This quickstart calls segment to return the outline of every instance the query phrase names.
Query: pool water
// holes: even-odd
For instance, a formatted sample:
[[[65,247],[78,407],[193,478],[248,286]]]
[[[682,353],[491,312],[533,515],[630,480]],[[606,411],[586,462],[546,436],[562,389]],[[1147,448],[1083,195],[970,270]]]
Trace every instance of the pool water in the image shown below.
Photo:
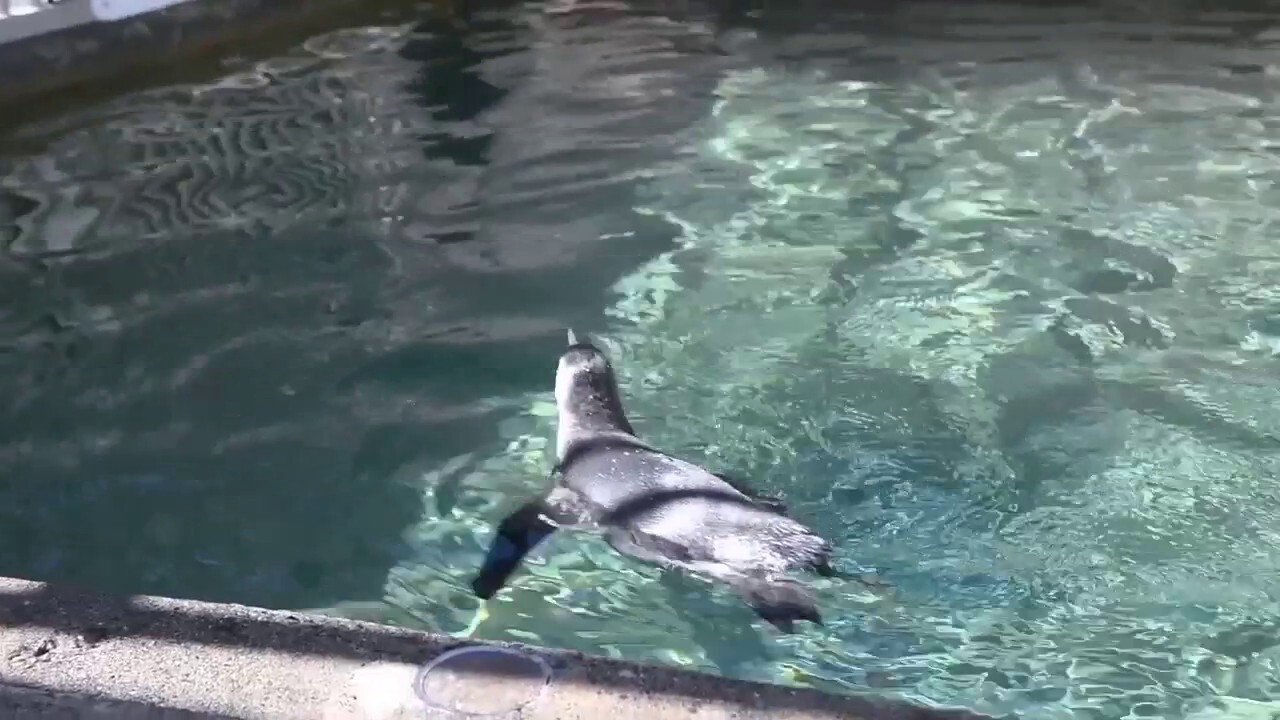
[[[1086,7],[901,3],[857,12],[791,5],[559,2],[483,6],[462,22],[428,19],[341,31],[203,84],[150,89],[15,134],[0,183],[7,223],[0,382],[9,401],[0,422],[0,573],[328,612],[478,637],[518,640],[827,689],[879,692],[1027,718],[1266,718],[1280,712],[1280,304],[1276,276],[1280,18],[1243,4]],[[545,485],[555,421],[550,387],[567,324],[594,334],[614,357],[633,422],[650,442],[755,481],[836,542],[841,567],[875,572],[892,587],[884,596],[832,582],[818,583],[827,627],[779,637],[725,591],[660,575],[585,534],[557,535],[483,611],[466,590],[498,517]]]

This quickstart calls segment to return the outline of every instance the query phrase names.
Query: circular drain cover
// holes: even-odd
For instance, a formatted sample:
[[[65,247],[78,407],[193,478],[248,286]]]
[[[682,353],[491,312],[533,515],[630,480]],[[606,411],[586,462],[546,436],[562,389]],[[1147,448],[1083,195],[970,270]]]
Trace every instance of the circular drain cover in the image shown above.
[[[415,692],[429,706],[463,716],[489,717],[498,716],[514,717],[519,710],[537,700],[550,682],[552,668],[539,657],[515,650],[498,647],[472,646],[448,651],[435,658],[420,670],[415,682]]]

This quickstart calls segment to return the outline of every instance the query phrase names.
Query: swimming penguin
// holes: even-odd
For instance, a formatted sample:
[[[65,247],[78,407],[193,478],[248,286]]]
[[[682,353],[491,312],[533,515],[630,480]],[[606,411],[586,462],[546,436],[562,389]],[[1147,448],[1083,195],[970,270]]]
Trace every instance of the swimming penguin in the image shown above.
[[[579,341],[570,329],[567,348],[559,359],[555,387],[558,421],[553,487],[545,496],[522,505],[500,522],[482,567],[471,588],[479,598],[488,599],[500,589],[530,551],[559,527],[599,530],[615,551],[670,570],[677,570],[729,585],[761,617],[785,633],[794,632],[796,619],[823,624],[812,593],[784,572],[807,568],[827,578],[838,575],[830,566],[831,547],[827,541],[788,515],[781,501],[757,492],[741,482],[664,453],[640,440],[625,415],[612,366],[602,351],[588,341]]]

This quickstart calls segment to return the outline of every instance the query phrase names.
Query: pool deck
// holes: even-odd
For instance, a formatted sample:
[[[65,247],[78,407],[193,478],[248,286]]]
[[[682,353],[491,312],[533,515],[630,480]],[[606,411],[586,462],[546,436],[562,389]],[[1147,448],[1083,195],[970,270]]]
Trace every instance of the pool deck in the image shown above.
[[[431,717],[411,688],[418,667],[448,649],[477,642],[368,623],[241,606],[145,596],[115,597],[70,587],[0,577],[0,718],[228,718],[284,720],[402,720]],[[701,720],[853,720],[958,720],[983,717],[965,711],[928,708],[882,697],[843,695],[734,680],[667,667],[638,664],[513,644],[508,646],[541,656],[553,669],[552,683],[538,702],[525,708],[520,716],[529,720],[652,720],[656,718],[687,718]],[[481,682],[504,683],[499,676]]]

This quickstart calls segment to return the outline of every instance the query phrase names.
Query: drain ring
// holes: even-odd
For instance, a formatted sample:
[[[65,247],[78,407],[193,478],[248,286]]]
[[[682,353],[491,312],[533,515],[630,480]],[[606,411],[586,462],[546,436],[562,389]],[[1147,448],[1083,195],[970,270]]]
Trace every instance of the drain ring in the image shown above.
[[[549,664],[537,655],[497,646],[474,645],[449,650],[433,659],[420,669],[414,681],[414,692],[430,708],[463,716],[480,718],[500,716],[514,717],[517,712],[537,701],[551,682],[552,670]]]

